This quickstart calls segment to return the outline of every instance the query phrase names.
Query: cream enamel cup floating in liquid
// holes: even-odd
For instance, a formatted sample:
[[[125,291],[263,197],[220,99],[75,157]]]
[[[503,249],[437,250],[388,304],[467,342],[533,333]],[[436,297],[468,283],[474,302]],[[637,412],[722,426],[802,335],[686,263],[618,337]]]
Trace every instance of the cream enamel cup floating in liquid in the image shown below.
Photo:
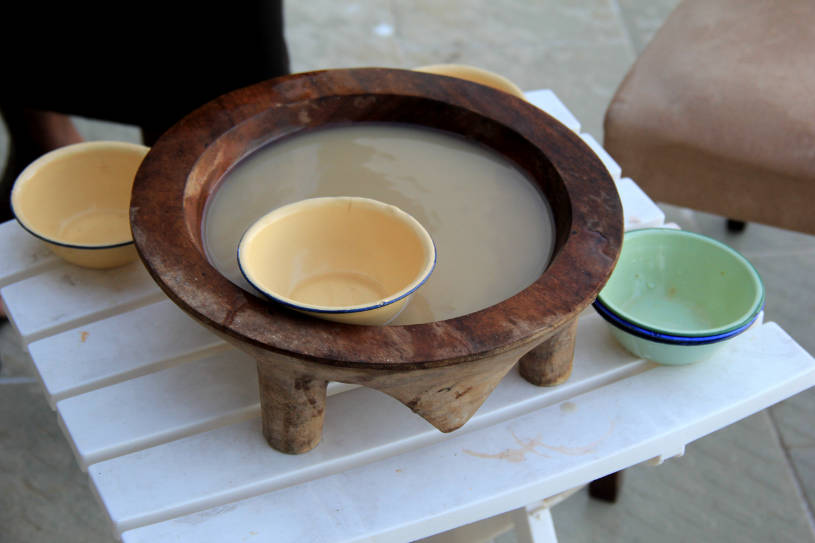
[[[144,146],[125,142],[97,141],[79,143],[59,148],[40,157],[23,170],[16,180],[11,195],[12,209],[17,220],[27,231],[46,242],[53,252],[68,262],[90,268],[112,268],[137,259],[129,221],[130,196],[135,175],[149,148]]]
[[[323,319],[352,324],[382,325],[390,322],[406,305],[411,294],[427,280],[435,265],[436,252],[431,237],[417,220],[397,207],[367,198],[353,197],[322,197],[304,200],[281,207],[263,216],[248,229],[242,238],[238,250],[238,262],[242,273],[251,285],[268,297],[293,309]]]

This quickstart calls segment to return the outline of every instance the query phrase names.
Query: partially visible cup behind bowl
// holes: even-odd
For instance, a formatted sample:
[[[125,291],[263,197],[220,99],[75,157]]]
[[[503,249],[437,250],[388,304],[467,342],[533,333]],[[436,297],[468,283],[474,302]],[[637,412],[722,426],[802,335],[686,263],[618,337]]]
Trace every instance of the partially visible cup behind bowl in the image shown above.
[[[414,68],[414,71],[459,78],[494,88],[515,96],[522,99],[525,99],[523,91],[517,85],[507,78],[499,74],[477,67],[461,64],[433,64]]]
[[[113,268],[135,260],[137,256],[130,228],[129,217],[130,196],[135,175],[149,148],[139,144],[110,141],[96,141],[79,143],[59,148],[40,157],[24,169],[16,179],[11,196],[12,211],[22,227],[45,242],[55,254],[67,261],[80,266],[94,268]]]

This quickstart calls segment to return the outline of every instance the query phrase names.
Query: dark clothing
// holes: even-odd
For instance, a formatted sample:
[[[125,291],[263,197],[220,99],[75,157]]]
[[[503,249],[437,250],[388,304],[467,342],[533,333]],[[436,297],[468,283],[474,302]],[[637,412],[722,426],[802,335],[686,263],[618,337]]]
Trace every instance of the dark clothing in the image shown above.
[[[0,188],[0,198],[6,198],[16,174],[43,152],[28,136],[22,115],[24,109],[53,111],[140,126],[147,146],[182,117],[212,99],[229,91],[289,72],[289,61],[283,33],[282,0],[235,1],[225,5],[185,2],[140,2],[132,9],[112,4],[104,11],[70,3],[15,7],[13,15],[5,17],[0,39],[10,61],[0,68],[4,73],[0,89],[0,111],[10,133],[10,160]],[[0,220],[9,219],[8,211],[0,208]]]

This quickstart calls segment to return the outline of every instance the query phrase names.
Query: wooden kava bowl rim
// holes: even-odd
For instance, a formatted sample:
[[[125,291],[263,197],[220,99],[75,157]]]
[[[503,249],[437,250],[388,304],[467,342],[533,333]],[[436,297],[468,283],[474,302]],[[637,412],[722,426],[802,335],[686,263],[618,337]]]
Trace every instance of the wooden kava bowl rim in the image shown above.
[[[365,68],[301,73],[265,81],[222,96],[191,113],[166,132],[150,150],[136,176],[131,200],[131,224],[138,253],[153,278],[177,305],[220,333],[271,351],[332,366],[399,370],[442,366],[485,357],[544,336],[573,318],[594,300],[613,269],[622,244],[622,208],[615,186],[604,165],[576,134],[539,109],[511,95],[464,80],[406,70]],[[346,325],[310,318],[266,302],[231,283],[211,265],[204,254],[201,223],[206,202],[227,170],[243,157],[272,140],[328,125],[378,121],[415,124],[455,132],[499,152],[527,173],[548,198],[555,220],[555,249],[549,267],[532,285],[501,303],[464,316],[426,324],[377,327]]]

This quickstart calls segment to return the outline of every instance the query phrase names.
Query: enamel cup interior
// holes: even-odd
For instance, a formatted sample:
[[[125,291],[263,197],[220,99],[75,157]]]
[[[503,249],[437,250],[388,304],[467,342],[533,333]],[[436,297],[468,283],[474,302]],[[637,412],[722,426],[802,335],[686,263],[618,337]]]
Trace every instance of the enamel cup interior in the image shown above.
[[[755,316],[763,305],[764,291],[760,277],[752,265],[741,255],[731,248],[711,238],[684,231],[668,229],[646,229],[626,233],[620,259],[611,277],[599,296],[603,304],[620,317],[640,327],[667,334],[693,336],[710,336],[738,328]]]
[[[90,145],[80,144],[65,147],[41,157],[22,172],[15,184],[13,192],[13,205],[16,216],[33,233],[55,243],[88,247],[113,245],[132,241],[128,217],[130,196],[133,180],[140,163],[148,151],[146,147],[115,142],[97,142]]]
[[[12,206],[16,218],[26,230],[49,243],[58,255],[76,264],[92,267],[107,267],[120,264],[136,258],[129,222],[129,208],[132,185],[138,168],[149,149],[141,145],[113,141],[80,143],[63,147],[42,156],[27,167],[17,178],[12,193]]]
[[[366,313],[399,301],[410,295],[429,277],[435,262],[434,244],[425,229],[412,217],[397,207],[366,198],[348,197],[326,197],[308,199],[279,208],[262,217],[243,236],[238,252],[239,265],[248,282],[272,299],[292,308],[326,318],[337,317],[347,313]]]

